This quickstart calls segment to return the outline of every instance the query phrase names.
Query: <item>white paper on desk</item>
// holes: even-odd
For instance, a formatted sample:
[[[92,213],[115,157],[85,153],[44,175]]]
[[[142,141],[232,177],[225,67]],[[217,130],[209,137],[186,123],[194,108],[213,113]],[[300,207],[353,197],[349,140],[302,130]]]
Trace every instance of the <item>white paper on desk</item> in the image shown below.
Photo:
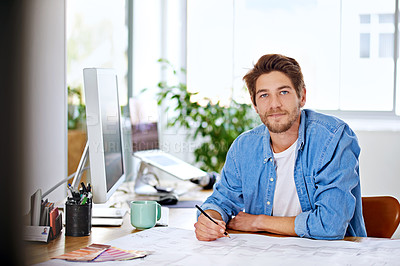
[[[341,265],[345,264],[356,265],[369,265],[373,264],[382,265],[386,263],[390,265],[399,265],[400,251],[400,241],[392,240],[383,240],[376,242],[359,243],[344,241],[328,241],[297,238],[281,238],[250,234],[231,234],[231,238],[224,238],[209,242],[198,241],[195,237],[194,231],[172,228],[155,228],[135,234],[110,242],[109,244],[127,249],[152,250],[153,254],[143,259],[148,263],[163,265],[208,265],[212,264],[231,265],[278,265],[282,264],[289,265],[313,265],[332,264]]]
[[[111,241],[107,244],[127,250],[141,250],[152,251],[154,253],[144,258],[128,261],[112,262],[113,265],[143,264],[150,265],[199,265],[203,266],[212,264],[229,265],[317,265],[400,265],[400,240],[389,240],[367,241],[359,243],[346,241],[327,241],[296,238],[281,238],[250,234],[231,234],[231,238],[223,238],[210,242],[198,241],[195,237],[194,231],[167,227],[155,227]],[[70,263],[62,261],[50,261],[49,265],[65,265]]]

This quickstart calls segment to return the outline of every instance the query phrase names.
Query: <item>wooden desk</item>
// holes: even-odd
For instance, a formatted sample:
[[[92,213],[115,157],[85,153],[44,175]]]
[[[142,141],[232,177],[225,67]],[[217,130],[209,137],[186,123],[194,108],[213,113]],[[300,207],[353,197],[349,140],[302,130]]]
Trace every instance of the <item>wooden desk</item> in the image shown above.
[[[103,244],[115,239],[119,238],[132,233],[139,232],[130,224],[130,213],[125,213],[123,225],[119,227],[92,227],[91,235],[84,237],[77,237],[65,236],[65,227],[63,230],[61,235],[56,239],[47,244],[43,243],[26,243],[27,264],[34,264],[49,260],[53,257],[85,247],[93,243]],[[193,226],[196,221],[197,208],[170,208],[169,213],[169,226],[185,229],[194,230]],[[141,199],[136,196],[118,191],[110,200],[117,204],[117,207],[127,207],[130,200]],[[179,198],[182,200],[196,200],[203,201],[211,194],[211,190],[207,191],[204,191],[199,188],[195,188],[186,195]],[[355,241],[359,241],[363,238],[359,238],[351,237],[344,240]],[[284,236],[267,233],[256,233],[271,236],[285,237]],[[249,233],[239,231],[229,230],[228,233]]]
[[[77,237],[65,236],[65,227],[62,231],[61,234],[58,238],[53,240],[48,243],[32,242],[26,243],[25,249],[27,256],[26,261],[29,265],[46,261],[51,259],[52,257],[76,250],[87,246],[93,243],[103,244],[115,239],[119,238],[132,233],[139,232],[130,224],[130,214],[129,212],[125,214],[122,226],[118,227],[92,227],[91,236]],[[193,225],[196,221],[196,213],[197,209],[193,208],[170,208],[169,213],[169,226],[185,229],[194,229]],[[134,195],[130,193],[126,193],[122,191],[118,191],[110,198],[111,204],[115,204],[118,208],[123,207],[127,208],[129,201],[143,198]],[[196,200],[203,201],[211,194],[211,190],[207,191],[202,190],[198,187],[193,186],[192,190],[184,196],[180,197],[180,200]],[[125,186],[130,186],[131,184]]]

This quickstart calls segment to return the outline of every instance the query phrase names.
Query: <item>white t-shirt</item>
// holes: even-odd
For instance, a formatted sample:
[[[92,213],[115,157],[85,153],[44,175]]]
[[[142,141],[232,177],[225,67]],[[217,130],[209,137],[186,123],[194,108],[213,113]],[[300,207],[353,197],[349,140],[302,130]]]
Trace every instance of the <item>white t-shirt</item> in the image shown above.
[[[301,208],[297,192],[294,181],[294,168],[296,156],[297,139],[289,148],[282,152],[278,153],[273,153],[277,167],[276,171],[277,175],[274,197],[272,215],[275,216],[286,216],[284,217],[296,216],[301,212]]]

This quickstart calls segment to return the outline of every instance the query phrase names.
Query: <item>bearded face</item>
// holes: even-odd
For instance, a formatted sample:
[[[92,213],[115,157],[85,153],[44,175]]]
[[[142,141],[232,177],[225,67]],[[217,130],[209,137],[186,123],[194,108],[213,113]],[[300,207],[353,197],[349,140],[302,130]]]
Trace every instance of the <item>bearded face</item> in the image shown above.
[[[259,114],[262,122],[266,125],[270,132],[275,133],[282,133],[288,131],[298,119],[300,115],[300,111],[301,107],[300,104],[298,105],[286,110],[281,108],[274,109],[267,111],[263,114]]]
[[[267,127],[271,133],[282,133],[288,131],[299,119],[301,107],[303,107],[305,103],[305,88],[303,92],[300,98],[299,98],[291,81],[286,75],[278,71],[274,71],[267,74],[263,74],[257,79],[256,86],[255,108],[262,121]]]

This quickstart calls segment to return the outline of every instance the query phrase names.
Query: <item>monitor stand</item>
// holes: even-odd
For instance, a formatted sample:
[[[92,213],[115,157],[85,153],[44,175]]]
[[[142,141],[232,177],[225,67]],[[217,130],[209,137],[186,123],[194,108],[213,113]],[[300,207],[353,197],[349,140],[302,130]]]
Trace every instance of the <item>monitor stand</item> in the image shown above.
[[[71,186],[73,190],[77,190],[82,176],[83,171],[83,167],[85,166],[88,156],[89,152],[89,145],[88,141],[87,141],[83,152],[79,163],[72,183]]]
[[[160,196],[167,195],[174,192],[173,188],[162,187],[159,185],[160,183],[158,178],[157,175],[149,170],[150,166],[149,164],[143,161],[141,161],[134,187],[135,193],[139,195],[149,195]]]

